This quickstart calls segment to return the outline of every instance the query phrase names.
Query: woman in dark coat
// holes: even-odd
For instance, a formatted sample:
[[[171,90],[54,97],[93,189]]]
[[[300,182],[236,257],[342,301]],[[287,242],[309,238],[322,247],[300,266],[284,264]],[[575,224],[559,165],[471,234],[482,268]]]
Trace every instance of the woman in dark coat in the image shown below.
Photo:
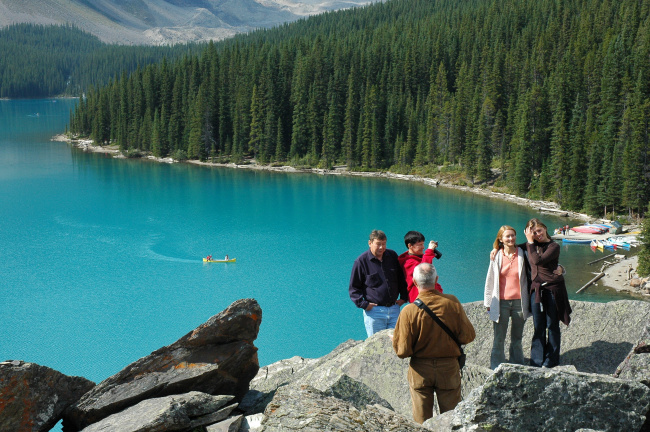
[[[559,322],[569,325],[571,309],[563,275],[554,274],[554,270],[558,267],[560,248],[548,235],[547,228],[542,222],[535,218],[529,221],[524,232],[527,239],[526,249],[531,271],[530,303],[534,326],[534,333],[531,345],[531,354],[530,365],[535,366],[553,367],[559,365],[560,355],[561,336]]]

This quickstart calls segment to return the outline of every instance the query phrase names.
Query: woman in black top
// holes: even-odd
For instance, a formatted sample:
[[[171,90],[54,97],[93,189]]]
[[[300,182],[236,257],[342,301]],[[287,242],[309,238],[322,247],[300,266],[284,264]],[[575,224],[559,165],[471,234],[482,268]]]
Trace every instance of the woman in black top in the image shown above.
[[[570,321],[571,306],[570,306],[563,275],[554,274],[554,270],[558,267],[560,248],[549,236],[545,225],[537,219],[531,219],[528,223],[524,232],[527,239],[526,248],[531,271],[530,303],[534,326],[534,333],[531,345],[531,356],[530,365],[535,366],[553,367],[559,365],[561,337],[559,323],[561,321],[568,325]]]

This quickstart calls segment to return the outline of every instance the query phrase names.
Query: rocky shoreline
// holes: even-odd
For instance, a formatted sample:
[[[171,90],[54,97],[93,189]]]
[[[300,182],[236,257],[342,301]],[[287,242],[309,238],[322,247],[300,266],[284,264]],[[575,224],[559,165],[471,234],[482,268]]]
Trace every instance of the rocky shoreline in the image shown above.
[[[323,175],[340,175],[384,178],[418,182],[435,187],[443,187],[480,195],[532,208],[539,211],[583,221],[589,221],[595,219],[586,214],[563,210],[555,202],[528,199],[509,194],[493,191],[486,188],[457,185],[444,179],[430,178],[413,175],[397,174],[386,171],[376,172],[368,172],[348,171],[346,167],[335,167],[331,170],[316,168],[296,168],[288,165],[278,166],[257,164],[253,162],[244,164],[207,162],[195,160],[188,160],[187,163],[203,166],[224,167],[236,169],[247,169],[276,172],[295,173],[309,173]],[[92,140],[82,139],[72,139],[64,135],[57,135],[51,140],[66,142],[85,151],[110,154],[117,158],[124,158],[117,146],[99,146],[93,145]],[[146,156],[145,159],[168,163],[179,162],[171,158],[159,158],[152,156]]]
[[[465,347],[467,362],[462,375],[463,400],[453,411],[436,415],[421,426],[411,420],[410,395],[407,382],[408,359],[399,359],[392,350],[391,330],[382,331],[363,341],[347,340],[322,358],[310,359],[297,356],[260,368],[254,343],[262,324],[262,310],[254,299],[240,299],[177,341],[138,360],[97,385],[81,377],[69,377],[47,367],[13,359],[0,363],[0,431],[48,431],[62,418],[64,431],[179,432],[250,432],[391,431],[567,431],[586,430],[611,431],[650,431],[650,302],[623,300],[609,303],[573,302],[573,321],[569,327],[562,326],[561,366],[548,369],[503,363],[494,372],[488,368],[493,331],[481,301],[462,305],[476,330],[476,340]],[[527,320],[523,339],[531,340],[532,322]]]
[[[226,167],[238,169],[248,169],[279,172],[302,173],[309,173],[323,175],[345,175],[350,176],[383,178],[417,182],[434,187],[442,187],[470,193],[529,207],[538,211],[584,221],[590,221],[594,218],[586,214],[563,210],[554,202],[538,200],[532,200],[514,195],[493,191],[486,188],[457,185],[443,179],[423,177],[415,175],[393,173],[388,171],[370,172],[348,171],[346,167],[336,167],[331,170],[316,168],[297,168],[286,165],[282,166],[260,165],[255,163],[245,164],[203,162],[196,160],[186,161],[192,164],[204,166]]]

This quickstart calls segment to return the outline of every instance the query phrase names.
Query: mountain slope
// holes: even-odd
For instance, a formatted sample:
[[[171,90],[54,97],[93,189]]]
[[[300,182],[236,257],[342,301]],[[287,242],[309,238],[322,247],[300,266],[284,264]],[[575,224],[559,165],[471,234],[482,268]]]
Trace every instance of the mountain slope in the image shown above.
[[[0,27],[16,23],[51,24],[71,24],[96,36],[106,43],[157,45],[222,39],[258,28],[265,28],[329,10],[334,10],[367,4],[366,0],[329,1],[307,0],[301,3],[290,0],[14,0],[0,0]]]

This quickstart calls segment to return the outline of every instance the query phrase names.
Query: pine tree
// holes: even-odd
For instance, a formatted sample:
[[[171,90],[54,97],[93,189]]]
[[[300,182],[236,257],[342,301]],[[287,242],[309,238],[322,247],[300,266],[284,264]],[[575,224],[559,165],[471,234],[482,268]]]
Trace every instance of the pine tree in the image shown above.
[[[478,120],[478,129],[475,146],[476,150],[477,169],[476,173],[478,181],[482,182],[488,180],[491,174],[491,163],[493,155],[493,145],[492,141],[496,115],[495,108],[493,101],[489,97],[484,100]]]
[[[251,103],[251,112],[250,135],[248,146],[253,153],[254,157],[257,158],[260,152],[261,144],[264,139],[263,122],[262,116],[263,116],[262,106],[258,91],[257,85],[254,85]]]
[[[153,155],[157,157],[161,157],[165,155],[163,151],[163,147],[162,143],[161,138],[163,134],[161,123],[161,119],[159,114],[157,110],[154,114],[154,118],[152,128],[151,143],[151,147]]]
[[[306,58],[299,55],[296,61],[296,66],[294,72],[291,99],[293,106],[293,116],[292,127],[291,144],[289,152],[289,158],[292,159],[305,155],[309,140],[308,108],[309,96],[309,86],[307,73]]]
[[[129,147],[128,138],[129,111],[128,83],[126,73],[123,73],[120,82],[119,116],[117,122],[117,143],[119,146],[121,152],[125,152]]]
[[[356,69],[353,62],[348,78],[348,85],[345,108],[342,144],[342,155],[349,168],[354,168],[358,163],[357,157],[355,152],[356,134],[359,113],[358,110],[358,98],[356,90]]]
[[[341,138],[340,129],[341,120],[340,117],[341,109],[337,94],[334,87],[334,81],[330,80],[328,87],[328,110],[324,113],[323,126],[323,142],[321,158],[321,165],[326,168],[330,168],[335,164],[337,150],[340,146],[339,142]]]
[[[184,117],[182,100],[183,96],[182,92],[183,84],[183,74],[181,72],[176,74],[172,93],[171,112],[167,126],[167,139],[170,151],[171,152],[175,152],[182,148],[183,127],[182,122]]]
[[[206,110],[205,105],[205,87],[201,86],[192,108],[192,113],[189,125],[189,140],[187,148],[187,157],[190,159],[205,159],[206,156],[205,139],[207,131],[205,127]]]
[[[276,140],[275,159],[277,161],[284,161],[286,157],[285,143],[282,120],[279,116],[277,122],[277,129],[276,127],[277,136]]]
[[[515,193],[522,196],[526,194],[530,185],[532,178],[532,160],[533,158],[531,144],[531,128],[529,123],[528,106],[528,93],[522,99],[517,110],[516,128],[511,143],[513,154],[513,166],[512,175],[510,178],[511,187]]]
[[[570,160],[568,152],[570,147],[568,133],[566,125],[566,116],[562,106],[560,105],[556,107],[553,118],[552,135],[550,147],[550,179],[552,191],[551,198],[562,206],[568,193],[569,183],[569,179],[567,175]]]
[[[640,276],[646,276],[650,275],[650,206],[649,206],[642,224],[641,241],[641,246],[640,250],[638,254],[638,264],[637,271]]]

